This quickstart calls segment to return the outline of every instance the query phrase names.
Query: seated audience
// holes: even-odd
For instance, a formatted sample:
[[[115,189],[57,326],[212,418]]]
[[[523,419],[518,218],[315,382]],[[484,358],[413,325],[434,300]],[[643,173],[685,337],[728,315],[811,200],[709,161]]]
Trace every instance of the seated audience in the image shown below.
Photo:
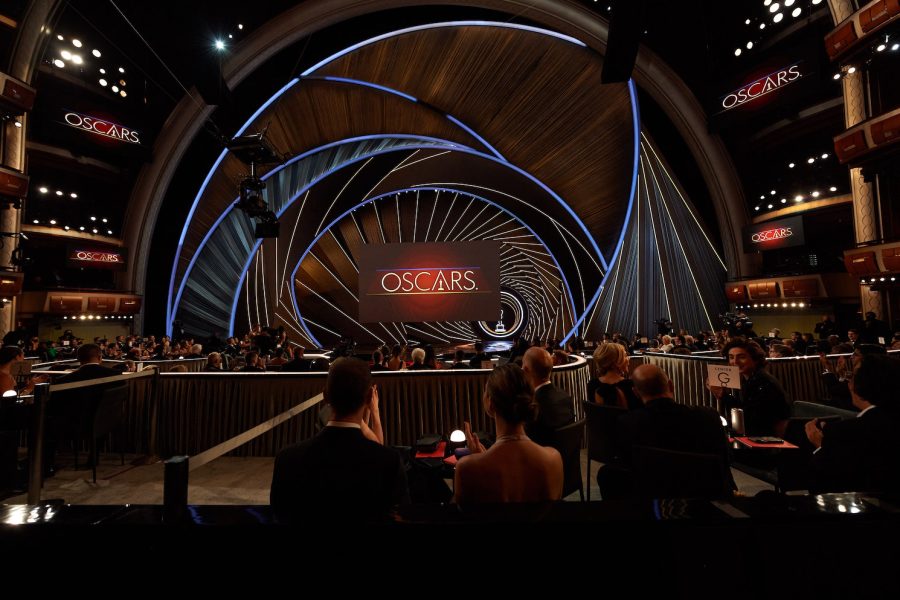
[[[375,350],[372,354],[372,363],[369,369],[373,372],[378,371],[386,371],[387,369],[383,364],[383,356],[381,350]]]
[[[414,363],[409,367],[409,370],[425,370],[433,368],[428,366],[423,363],[426,357],[426,351],[422,348],[415,348],[412,352],[411,356]]]
[[[490,361],[490,357],[484,351],[484,346],[483,342],[479,341],[474,344],[475,355],[470,361],[470,368],[475,369],[482,369],[482,362],[486,361]]]
[[[512,363],[495,368],[488,378],[483,399],[485,411],[494,419],[496,428],[496,442],[486,451],[467,421],[464,425],[468,446],[472,454],[460,460],[455,471],[455,501],[461,504],[515,502],[540,502],[560,499],[563,487],[563,463],[559,452],[553,448],[539,446],[527,437],[524,425],[533,418],[535,408],[530,387],[522,369]],[[546,352],[539,348],[532,348],[539,351]]]
[[[361,428],[365,414],[377,412],[377,393],[371,383],[371,375],[367,364],[359,359],[339,358],[330,368],[324,393],[325,400],[331,406],[333,413],[325,428],[315,437],[283,450],[276,457],[270,497],[271,504],[277,519],[282,522],[323,522],[346,523],[387,520],[396,506],[409,501],[406,477],[398,452],[366,438]]]
[[[259,353],[252,351],[247,353],[245,357],[246,363],[244,367],[239,370],[242,372],[264,372],[265,368],[260,363]]]
[[[811,491],[822,492],[858,491],[863,492],[900,492],[900,446],[896,443],[900,431],[900,402],[897,395],[900,388],[900,359],[882,354],[864,354],[858,357],[849,385],[853,403],[860,411],[856,418],[833,422],[809,421],[806,425],[806,436],[817,449],[812,456],[812,474],[814,482],[810,487]]]
[[[720,401],[720,408],[726,416],[730,414],[730,408],[742,408],[744,413],[745,434],[756,436],[783,436],[790,415],[790,411],[784,390],[779,382],[765,370],[765,353],[758,343],[737,338],[728,343],[722,351],[731,366],[738,366],[741,376],[742,386],[739,394],[734,394],[732,390],[716,386],[708,386],[713,395]]]
[[[210,372],[222,372],[222,364],[223,360],[221,354],[217,352],[211,352],[207,357],[207,364],[204,370]]]
[[[293,359],[283,364],[281,368],[281,372],[305,372],[311,370],[311,363],[309,360],[304,358],[305,349],[301,346],[297,346],[293,352]]]
[[[465,352],[460,349],[456,349],[454,356],[454,362],[450,369],[469,369],[470,365],[465,360]]]
[[[852,375],[851,360],[844,356],[838,357],[836,368],[832,367],[824,352],[819,354],[820,364],[823,370],[820,377],[826,389],[827,395],[823,400],[824,404],[847,410],[859,410],[853,405],[849,387],[849,379]],[[850,344],[838,344],[830,351],[834,354],[852,354],[854,350]]]
[[[56,379],[53,383],[60,384],[114,376],[122,374],[120,372],[102,365],[102,359],[100,347],[95,344],[84,344],[78,348],[76,355],[80,364],[79,368]]]
[[[528,349],[524,357],[522,370],[528,383],[534,391],[534,401],[537,406],[537,413],[533,419],[526,422],[525,429],[529,437],[536,443],[540,445],[550,445],[554,430],[574,422],[575,416],[572,398],[563,390],[555,386],[551,381],[551,376],[553,364],[552,359],[547,351],[538,347]]]
[[[605,466],[598,471],[598,484],[604,499],[629,493],[631,484],[629,474],[632,464],[632,448],[636,445],[646,446],[676,451],[720,455],[726,470],[729,464],[727,435],[716,412],[704,407],[695,407],[677,403],[674,399],[674,386],[666,374],[654,364],[644,364],[636,368],[632,375],[635,391],[641,400],[642,407],[619,416],[616,429],[616,461],[611,465]],[[735,489],[729,472],[723,473],[725,481],[731,488]]]
[[[593,355],[594,363],[598,377],[588,383],[588,397],[596,403],[630,409],[640,408],[642,404],[634,392],[632,382],[626,378],[628,367],[628,357],[623,346],[614,343],[604,342],[595,351]]]
[[[391,352],[391,356],[387,364],[388,370],[397,371],[404,369],[403,348],[399,344],[394,346]]]

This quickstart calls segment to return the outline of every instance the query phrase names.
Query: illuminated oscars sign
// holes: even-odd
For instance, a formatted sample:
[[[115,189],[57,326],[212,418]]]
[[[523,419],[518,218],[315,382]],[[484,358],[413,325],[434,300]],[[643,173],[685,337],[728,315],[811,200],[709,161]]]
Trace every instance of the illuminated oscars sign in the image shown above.
[[[786,86],[803,76],[800,71],[799,62],[786,67],[750,82],[728,94],[722,98],[721,105],[724,111],[730,110],[774,92]]]
[[[74,246],[70,246],[67,253],[67,262],[70,267],[81,268],[96,268],[105,269],[124,270],[126,266],[126,259],[124,249],[107,249],[89,248]]]
[[[66,124],[72,127],[118,141],[140,145],[139,133],[136,130],[127,128],[121,125],[93,116],[85,115],[75,112],[67,112],[64,117]]]
[[[805,243],[802,217],[791,217],[789,218],[752,225],[744,228],[744,249],[747,253],[762,250],[772,250],[802,245]]]
[[[385,294],[422,294],[472,292],[479,290],[475,279],[480,273],[480,267],[464,268],[429,268],[401,270],[387,270],[381,277],[381,288]]]
[[[497,320],[501,313],[500,290],[500,242],[480,241],[460,243],[370,244],[360,259],[359,271],[360,307],[360,323],[395,322],[425,322]]]

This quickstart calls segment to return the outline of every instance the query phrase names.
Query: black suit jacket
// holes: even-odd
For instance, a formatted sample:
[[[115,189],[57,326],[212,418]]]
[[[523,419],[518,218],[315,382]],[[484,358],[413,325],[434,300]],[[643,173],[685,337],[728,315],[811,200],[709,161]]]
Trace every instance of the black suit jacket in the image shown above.
[[[900,491],[900,447],[897,443],[897,437],[900,432],[900,424],[885,411],[876,406],[855,418],[825,424],[821,449],[812,456],[814,481],[810,488],[816,491]]]
[[[55,384],[70,383],[121,375],[122,373],[111,368],[106,367],[102,365],[93,363],[89,363],[81,366],[74,371],[65,375],[61,376],[54,381]]]
[[[725,465],[729,464],[726,433],[717,414],[710,409],[679,404],[670,398],[657,398],[646,403],[643,408],[627,412],[618,418],[617,425],[616,453],[618,463],[630,469],[632,446],[637,445],[649,446],[677,451],[722,455]]]
[[[554,430],[574,422],[575,418],[572,398],[564,391],[551,384],[540,387],[535,393],[535,401],[538,405],[538,414],[535,421],[526,426],[526,434],[536,443],[543,446],[548,446],[552,440],[552,434]]]
[[[398,452],[391,448],[382,446],[365,438],[358,428],[327,427],[315,437],[281,451],[276,458],[270,496],[270,502],[277,519],[283,522],[362,522],[386,520],[395,506],[409,501],[407,481]]]

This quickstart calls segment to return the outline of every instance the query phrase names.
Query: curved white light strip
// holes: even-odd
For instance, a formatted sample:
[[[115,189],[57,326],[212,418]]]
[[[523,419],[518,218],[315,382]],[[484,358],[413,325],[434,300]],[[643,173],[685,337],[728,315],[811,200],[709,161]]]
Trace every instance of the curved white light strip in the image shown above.
[[[291,278],[293,282],[296,278],[296,273],[306,256],[322,235],[347,215],[352,213],[355,209],[398,192],[423,190],[436,191],[452,191],[457,194],[462,193],[457,190],[450,190],[443,188],[423,188],[418,187],[402,190],[393,190],[375,197],[365,199],[357,205],[349,209],[337,217],[317,236],[312,240],[307,248],[299,258],[295,267],[292,271]],[[566,295],[569,302],[573,302],[571,290],[562,268],[551,251],[550,255],[566,289]],[[311,336],[313,335],[304,324],[297,300],[295,286],[290,286],[291,299],[301,327]],[[507,209],[488,199],[466,192],[461,192],[467,195],[472,196],[499,209],[499,210],[515,217],[516,215]],[[550,252],[549,248],[537,234],[525,223],[520,221],[539,242]],[[233,332],[236,307],[239,296],[236,293],[232,313],[232,318],[229,332]],[[241,280],[246,277],[247,271],[245,267]],[[254,255],[259,246],[259,241],[253,251]],[[317,339],[313,338],[317,345],[321,346]]]
[[[484,21],[455,21],[415,26],[380,35],[349,47],[321,61],[301,74],[301,77],[307,77],[320,68],[357,49],[382,40],[412,32],[431,29],[466,26],[497,27],[531,32],[555,38],[586,48],[586,44],[571,36],[545,29],[512,23]],[[170,281],[167,308],[166,331],[171,334],[172,321],[176,304],[171,301],[179,259],[186,234],[200,200],[211,178],[227,154],[226,150],[221,153],[201,186],[189,212],[176,249]],[[606,271],[615,259],[615,253],[612,261],[608,264],[595,242],[579,218],[566,203],[540,181],[533,179],[549,193],[570,213],[588,237]],[[235,135],[240,136],[259,116],[267,108],[284,93],[299,81],[298,77],[289,82],[255,111]],[[502,162],[506,160],[497,151],[472,130],[450,115],[445,115],[488,146]],[[530,175],[507,162],[507,164],[531,178]],[[632,104],[636,107],[636,100],[632,90]],[[389,88],[383,88],[399,94],[403,93]],[[629,205],[629,212],[633,199],[633,190]],[[624,234],[625,225],[623,224],[622,235],[620,239]],[[630,90],[633,84],[629,79]],[[414,97],[406,95],[416,101]]]

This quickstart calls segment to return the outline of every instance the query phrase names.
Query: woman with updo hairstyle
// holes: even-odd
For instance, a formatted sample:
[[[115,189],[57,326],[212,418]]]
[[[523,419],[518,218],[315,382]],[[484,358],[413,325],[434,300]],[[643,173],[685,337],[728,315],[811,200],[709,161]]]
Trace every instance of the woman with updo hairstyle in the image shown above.
[[[633,390],[633,382],[626,377],[628,370],[628,356],[624,347],[620,344],[603,341],[593,354],[595,372],[597,376],[588,382],[588,397],[598,404],[623,408],[630,410],[640,408],[642,403]]]
[[[540,446],[529,439],[525,433],[525,423],[534,419],[536,407],[531,389],[521,368],[514,364],[507,364],[494,369],[488,379],[483,398],[485,412],[495,421],[496,439],[490,449],[486,449],[472,430],[469,422],[464,423],[467,445],[471,454],[458,462],[455,474],[455,501],[460,504],[473,503],[540,502],[560,499],[563,487],[563,463],[559,452],[553,448]]]

